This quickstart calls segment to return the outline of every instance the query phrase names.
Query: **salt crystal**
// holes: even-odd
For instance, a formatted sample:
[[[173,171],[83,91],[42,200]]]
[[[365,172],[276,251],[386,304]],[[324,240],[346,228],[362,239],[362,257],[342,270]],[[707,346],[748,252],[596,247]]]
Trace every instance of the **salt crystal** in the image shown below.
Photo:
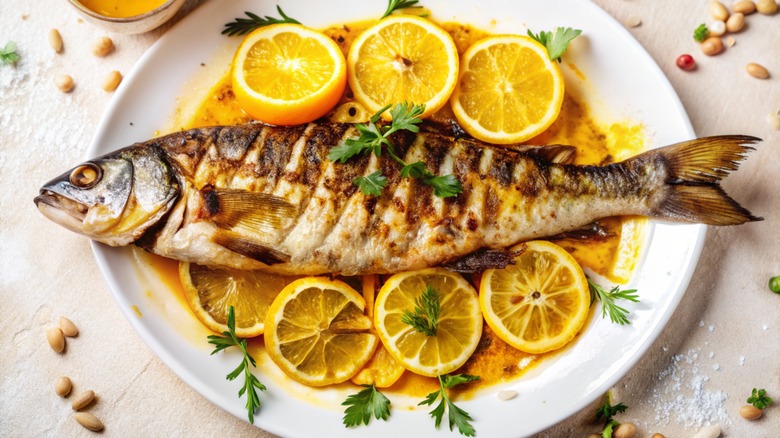
[[[740,366],[744,365],[744,364],[746,360],[747,359],[743,356],[740,356],[739,358],[739,362]]]
[[[668,351],[668,347],[664,346],[662,347],[662,351],[666,352]]]
[[[715,353],[711,351],[708,356],[709,358],[713,358],[715,354]]]
[[[720,370],[720,368],[719,364],[714,364],[712,367],[712,369],[716,371]]]
[[[767,324],[763,324],[762,327],[763,330],[767,330],[768,328]]]
[[[700,326],[698,327],[704,327],[705,324],[703,320],[701,320],[698,325]]]
[[[708,331],[711,332],[713,332],[715,327],[713,326],[715,325],[709,325],[708,327]]]

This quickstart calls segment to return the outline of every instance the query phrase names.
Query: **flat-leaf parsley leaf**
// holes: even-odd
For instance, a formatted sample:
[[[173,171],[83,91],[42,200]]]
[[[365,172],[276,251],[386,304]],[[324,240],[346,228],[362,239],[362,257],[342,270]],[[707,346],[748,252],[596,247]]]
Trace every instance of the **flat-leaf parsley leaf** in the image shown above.
[[[390,404],[389,399],[385,396],[372,384],[370,385],[361,385],[365,388],[356,394],[349,395],[342,405],[347,407],[343,420],[346,427],[358,426],[362,424],[368,425],[372,417],[386,421],[390,414],[389,410]]]
[[[435,419],[435,427],[438,428],[441,423],[445,410],[448,412],[448,423],[451,431],[455,425],[463,436],[475,436],[476,432],[470,422],[473,420],[468,413],[454,404],[448,397],[446,390],[463,383],[471,382],[481,379],[477,376],[463,374],[451,375],[437,376],[440,384],[440,389],[427,395],[425,399],[417,405],[432,405],[440,396],[442,400],[429,414]]]
[[[542,31],[535,35],[530,29],[527,32],[528,36],[532,38],[547,48],[549,59],[561,62],[561,57],[567,49],[571,41],[575,38],[580,35],[582,31],[577,29],[558,27],[554,33],[549,31]]]
[[[16,43],[12,41],[8,41],[4,48],[0,49],[0,64],[4,65],[16,63],[20,58],[18,54],[16,53],[17,47]]]

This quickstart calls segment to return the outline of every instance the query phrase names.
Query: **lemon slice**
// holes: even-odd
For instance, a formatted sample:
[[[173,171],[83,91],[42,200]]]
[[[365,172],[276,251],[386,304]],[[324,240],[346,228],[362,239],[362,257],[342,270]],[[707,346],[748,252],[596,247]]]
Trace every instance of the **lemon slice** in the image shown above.
[[[488,269],[483,274],[480,287],[480,305],[485,320],[498,337],[519,350],[535,354],[542,353],[560,348],[572,340],[582,327],[588,314],[590,297],[587,280],[581,268],[570,254],[557,245],[544,241],[526,242],[526,250],[515,259],[515,264],[503,269]]]
[[[375,113],[386,105],[407,102],[419,105],[425,104],[426,108],[421,117],[428,117],[446,104],[457,82],[458,70],[458,56],[456,47],[450,35],[435,24],[423,18],[407,15],[393,15],[382,20],[359,35],[352,45],[347,58],[349,83],[356,99],[366,107],[371,113]],[[391,120],[387,110],[383,115],[384,119]]]
[[[451,100],[452,109],[460,125],[473,137],[490,143],[501,144],[519,143],[539,134],[552,124],[560,112],[564,94],[564,83],[558,64],[550,60],[546,48],[529,37],[512,35],[488,37],[479,41],[466,50],[461,60],[460,76]]]
[[[334,107],[341,97],[346,86],[346,65],[344,56],[337,44],[324,34],[297,24],[277,24],[260,28],[247,35],[237,50],[232,63],[232,87],[240,107],[252,117],[271,124],[290,125],[305,123],[323,116]]]
[[[266,314],[273,300],[288,282],[287,278],[254,271],[247,271],[224,268],[213,268],[181,261],[179,265],[179,275],[188,304],[198,319],[211,330],[220,333],[228,331],[227,322],[228,308],[233,305],[235,312],[236,334],[240,337],[247,338],[259,336],[263,333]]]
[[[482,331],[482,317],[480,313],[477,294],[473,287],[459,274],[439,268],[432,268],[423,270],[396,274],[389,278],[380,291],[376,299],[374,321],[376,330],[386,349],[405,368],[417,374],[428,376],[443,375],[455,370],[465,363],[474,351],[479,341]],[[419,331],[403,320],[406,312],[414,312],[418,301],[428,286],[438,293],[440,308],[436,332],[433,337]]]
[[[266,318],[264,338],[266,349],[270,357],[284,373],[296,381],[311,386],[322,386],[346,381],[358,372],[371,357],[378,342],[376,335],[370,332],[371,319],[364,315],[365,302],[361,295],[344,282],[322,278],[308,277],[294,281],[284,288],[271,305]]]
[[[405,370],[401,364],[393,358],[380,342],[375,351],[374,354],[361,371],[350,379],[352,382],[359,385],[367,385],[372,384],[379,388],[385,388],[393,385],[402,375]],[[362,286],[363,294],[367,307],[367,316],[373,319],[373,308],[375,296],[379,285],[379,280],[377,275],[367,275],[363,277]]]

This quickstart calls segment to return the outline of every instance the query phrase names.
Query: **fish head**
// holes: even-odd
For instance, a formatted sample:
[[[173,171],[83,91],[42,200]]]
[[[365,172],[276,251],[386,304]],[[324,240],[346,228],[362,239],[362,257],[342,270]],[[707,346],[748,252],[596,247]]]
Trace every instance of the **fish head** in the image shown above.
[[[67,229],[113,246],[127,245],[141,237],[143,233],[165,216],[178,198],[180,185],[174,170],[158,151],[140,146],[133,146],[84,162],[43,185],[34,201],[43,215]]]

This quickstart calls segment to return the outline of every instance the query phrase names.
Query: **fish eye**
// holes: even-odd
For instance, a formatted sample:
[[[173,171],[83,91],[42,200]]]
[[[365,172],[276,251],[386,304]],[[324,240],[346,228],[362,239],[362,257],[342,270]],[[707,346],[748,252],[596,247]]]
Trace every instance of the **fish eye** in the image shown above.
[[[92,163],[85,163],[75,168],[71,173],[69,179],[71,184],[78,188],[85,189],[93,187],[102,177],[102,169],[98,166]]]

